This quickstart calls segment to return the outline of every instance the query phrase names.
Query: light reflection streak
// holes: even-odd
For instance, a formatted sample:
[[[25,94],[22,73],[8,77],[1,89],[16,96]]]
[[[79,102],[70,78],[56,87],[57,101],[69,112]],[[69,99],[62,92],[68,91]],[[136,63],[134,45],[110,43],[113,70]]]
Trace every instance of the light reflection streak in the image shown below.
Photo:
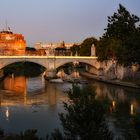
[[[133,115],[134,115],[134,106],[135,105],[131,104],[130,109],[130,114]]]
[[[116,104],[116,103],[113,99],[112,104],[113,110],[115,110]]]
[[[7,106],[6,109],[6,111],[5,114],[7,122],[9,119],[9,114],[10,116],[9,112],[9,108]]]

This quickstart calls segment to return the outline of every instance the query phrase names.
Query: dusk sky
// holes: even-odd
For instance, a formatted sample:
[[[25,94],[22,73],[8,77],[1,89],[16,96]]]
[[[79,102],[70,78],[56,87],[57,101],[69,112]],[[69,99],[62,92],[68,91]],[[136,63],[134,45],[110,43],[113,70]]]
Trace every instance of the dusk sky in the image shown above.
[[[0,0],[0,30],[3,30],[5,27],[5,23],[6,19],[9,27],[10,26],[13,32],[18,33],[22,33],[27,41],[27,46],[33,46],[37,42],[43,42],[41,43],[50,42],[59,42],[63,40],[66,42],[82,42],[85,38],[93,36],[97,38],[102,35],[107,24],[107,16],[111,16],[117,10],[120,2],[128,10],[132,13],[140,17],[140,0]]]

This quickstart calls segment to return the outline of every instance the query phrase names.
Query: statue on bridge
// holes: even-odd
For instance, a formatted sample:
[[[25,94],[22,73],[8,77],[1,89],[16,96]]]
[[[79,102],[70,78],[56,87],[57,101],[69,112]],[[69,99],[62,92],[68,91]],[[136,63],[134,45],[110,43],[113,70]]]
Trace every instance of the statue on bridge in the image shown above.
[[[96,49],[94,44],[92,44],[91,49],[91,56],[96,56]]]

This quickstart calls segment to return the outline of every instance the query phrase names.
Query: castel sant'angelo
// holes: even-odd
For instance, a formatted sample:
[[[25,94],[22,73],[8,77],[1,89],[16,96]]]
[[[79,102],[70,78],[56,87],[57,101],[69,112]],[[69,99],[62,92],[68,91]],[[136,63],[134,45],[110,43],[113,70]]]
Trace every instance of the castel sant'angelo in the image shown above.
[[[7,29],[0,32],[0,54],[3,55],[23,55],[25,54],[26,42],[24,39],[24,36],[21,34],[16,34],[11,31],[10,28]]]

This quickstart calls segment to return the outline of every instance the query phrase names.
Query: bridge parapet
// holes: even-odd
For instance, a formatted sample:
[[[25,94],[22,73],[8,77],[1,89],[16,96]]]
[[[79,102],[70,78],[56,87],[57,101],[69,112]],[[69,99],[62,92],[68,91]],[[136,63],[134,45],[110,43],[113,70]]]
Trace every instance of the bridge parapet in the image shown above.
[[[67,63],[73,62],[76,61],[88,64],[98,69],[99,67],[100,69],[100,63],[97,61],[97,57],[93,56],[0,56],[0,69],[1,69],[6,66],[13,63],[20,62],[31,62],[36,63],[40,65],[45,67],[46,69],[51,70],[57,69],[59,67]]]

